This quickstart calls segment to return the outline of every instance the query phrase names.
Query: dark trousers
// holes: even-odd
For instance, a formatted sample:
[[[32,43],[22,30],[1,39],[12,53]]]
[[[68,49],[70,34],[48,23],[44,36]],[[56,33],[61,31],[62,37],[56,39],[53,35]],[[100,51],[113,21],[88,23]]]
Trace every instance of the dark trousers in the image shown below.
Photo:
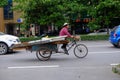
[[[62,47],[62,48],[66,48],[67,44],[63,44]]]

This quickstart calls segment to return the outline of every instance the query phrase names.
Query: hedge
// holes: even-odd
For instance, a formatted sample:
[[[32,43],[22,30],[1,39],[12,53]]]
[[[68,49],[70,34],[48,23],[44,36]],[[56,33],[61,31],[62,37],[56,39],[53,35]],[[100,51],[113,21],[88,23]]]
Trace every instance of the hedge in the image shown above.
[[[81,35],[81,39],[82,41],[87,40],[91,41],[92,40],[108,40],[109,39],[109,35]]]
[[[87,40],[91,41],[96,40],[108,40],[109,36],[110,35],[80,35],[82,41],[86,41]],[[26,42],[34,40],[38,40],[42,38],[43,37],[29,37],[25,38],[20,38],[21,42]],[[50,36],[48,37],[52,37],[54,36]]]

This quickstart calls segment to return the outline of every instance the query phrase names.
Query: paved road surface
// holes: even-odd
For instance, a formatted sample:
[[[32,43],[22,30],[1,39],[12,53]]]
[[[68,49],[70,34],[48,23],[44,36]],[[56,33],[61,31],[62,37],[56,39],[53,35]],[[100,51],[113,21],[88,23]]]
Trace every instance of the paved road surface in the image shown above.
[[[14,53],[5,55],[0,55],[0,80],[120,80],[120,75],[115,74],[111,71],[111,67],[112,68],[110,64],[116,63],[120,63],[120,49],[116,48],[115,48],[107,41],[85,41],[81,42],[84,43],[88,48],[89,49],[89,53],[87,57],[82,59],[79,59],[74,56],[72,51],[71,49],[70,54],[69,56],[64,54],[54,54],[49,61],[40,61],[36,58],[35,53],[36,52],[31,53],[24,50],[20,50]]]

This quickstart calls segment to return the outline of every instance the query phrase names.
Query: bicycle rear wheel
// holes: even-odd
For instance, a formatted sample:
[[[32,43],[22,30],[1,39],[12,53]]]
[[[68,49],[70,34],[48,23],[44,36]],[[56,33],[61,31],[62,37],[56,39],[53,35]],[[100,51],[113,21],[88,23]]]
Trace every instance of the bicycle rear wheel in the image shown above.
[[[47,48],[43,47],[39,49],[36,53],[37,58],[42,61],[45,61],[50,59],[52,52],[53,51],[51,51]]]
[[[79,58],[83,58],[87,56],[88,52],[88,48],[83,44],[77,44],[74,49],[74,55]]]

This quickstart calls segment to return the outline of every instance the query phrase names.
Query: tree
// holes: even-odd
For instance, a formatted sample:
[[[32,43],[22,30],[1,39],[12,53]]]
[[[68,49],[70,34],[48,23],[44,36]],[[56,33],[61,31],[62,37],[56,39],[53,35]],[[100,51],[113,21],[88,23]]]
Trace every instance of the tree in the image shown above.
[[[14,8],[17,8],[15,9],[23,11],[24,14],[23,15],[24,18],[26,23],[35,23],[41,25],[50,25],[52,23],[56,24],[54,25],[60,26],[66,21],[70,21],[71,19],[79,17],[82,18],[83,15],[88,15],[96,19],[93,22],[95,27],[97,28],[97,24],[99,29],[99,25],[102,26],[106,26],[110,25],[111,21],[112,18],[116,17],[120,17],[120,1],[118,0],[13,0],[17,3]],[[91,27],[93,28],[92,25]],[[91,25],[91,22],[90,23]]]
[[[0,0],[0,7],[4,7],[8,2],[8,0]]]
[[[13,0],[17,3],[17,7],[16,5],[15,8],[20,10],[24,12],[24,16],[26,23],[36,23],[42,25],[47,25],[53,23],[54,23],[58,26],[60,26],[66,21],[70,21],[70,20],[72,17],[74,13],[77,17],[77,15],[81,15],[83,12],[87,12],[88,8],[85,6],[80,2],[78,1],[80,0],[59,0],[61,1],[57,0]]]
[[[15,0],[18,4],[18,6],[16,8],[24,12],[24,16],[26,23],[36,23],[42,25],[47,25],[53,23],[55,23],[59,25],[59,23],[64,22],[65,19],[63,13],[62,15],[63,11],[63,6],[61,6],[64,2],[66,0],[57,1],[59,0],[24,0],[26,1],[22,0],[18,0],[20,1]]]
[[[92,13],[96,20],[96,22],[97,24],[103,26],[101,27],[108,26],[110,25],[111,22],[112,24],[111,19],[112,19],[116,17],[120,18],[120,13],[119,15],[120,11],[120,1],[118,0],[102,0],[99,4],[95,6],[94,11],[93,13]]]

